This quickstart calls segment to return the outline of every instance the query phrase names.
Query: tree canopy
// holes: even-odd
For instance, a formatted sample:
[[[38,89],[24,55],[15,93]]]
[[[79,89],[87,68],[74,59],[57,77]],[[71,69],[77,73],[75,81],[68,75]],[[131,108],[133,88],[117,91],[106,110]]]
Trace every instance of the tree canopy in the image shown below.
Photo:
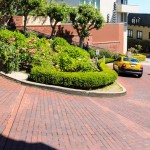
[[[66,4],[64,3],[60,4],[53,1],[52,1],[48,7],[47,8],[47,15],[48,15],[50,19],[50,23],[52,28],[52,30],[50,38],[54,38],[53,37],[55,33],[56,25],[60,22],[61,22],[66,19],[68,14],[68,10],[69,10]]]
[[[24,34],[26,34],[26,29],[27,17],[31,11],[33,11],[41,6],[42,0],[18,0],[18,6],[20,6],[20,10],[23,14],[24,16]]]
[[[73,8],[71,12],[70,13],[70,19],[72,22],[72,24],[74,28],[77,32],[79,37],[80,37],[80,47],[83,47],[83,43],[85,38],[88,37],[89,37],[90,33],[91,30],[94,29],[98,30],[99,29],[102,27],[103,27],[104,23],[104,19],[99,10],[94,8],[92,5],[84,4],[77,7],[78,8]]]

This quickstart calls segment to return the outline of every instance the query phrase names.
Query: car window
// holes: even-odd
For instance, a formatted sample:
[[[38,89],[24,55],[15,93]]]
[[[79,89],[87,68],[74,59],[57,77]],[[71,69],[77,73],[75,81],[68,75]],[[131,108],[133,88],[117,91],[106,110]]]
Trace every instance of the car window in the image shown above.
[[[123,61],[129,61],[129,58],[123,58]]]
[[[128,58],[127,57],[123,58],[124,61],[135,62],[139,62],[137,59],[133,58]]]
[[[138,60],[133,58],[132,60],[131,58],[131,62],[140,62]]]

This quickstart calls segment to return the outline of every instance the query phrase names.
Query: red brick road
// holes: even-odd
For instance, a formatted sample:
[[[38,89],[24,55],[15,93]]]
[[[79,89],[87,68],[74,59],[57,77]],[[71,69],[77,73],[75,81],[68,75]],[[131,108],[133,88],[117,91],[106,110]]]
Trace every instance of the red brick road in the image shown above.
[[[150,150],[150,94],[149,90],[150,84],[150,66],[145,66],[144,74],[141,79],[130,76],[122,76],[118,79],[120,83],[122,83],[128,91],[126,96],[114,98],[93,98],[87,97],[66,95],[55,92],[24,86],[1,77],[0,78],[0,150],[47,150],[51,149],[70,150],[144,150]]]

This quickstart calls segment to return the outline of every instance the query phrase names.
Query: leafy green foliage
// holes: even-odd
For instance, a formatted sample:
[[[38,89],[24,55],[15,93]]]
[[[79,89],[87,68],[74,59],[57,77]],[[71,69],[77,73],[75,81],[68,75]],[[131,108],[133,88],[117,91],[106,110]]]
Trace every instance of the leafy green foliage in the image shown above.
[[[143,53],[148,52],[150,52],[150,41],[149,40],[145,40],[133,39],[128,39],[128,48],[135,47],[137,50],[136,45],[139,45],[143,47],[139,50],[139,52]]]
[[[98,30],[99,29],[104,25],[104,20],[101,14],[98,9],[95,9],[92,5],[84,4],[85,5],[81,5],[76,8],[72,8],[71,12],[70,13],[70,19],[72,22],[74,29],[76,29],[77,32],[79,37],[80,37],[80,47],[83,47],[83,44],[85,37],[89,37],[90,33],[91,30],[94,29]]]
[[[133,55],[131,56],[139,60],[140,61],[145,61],[146,60],[146,56],[141,54],[135,54],[137,55]]]
[[[41,4],[42,4],[42,0],[19,0],[18,2],[18,6],[20,9],[20,10],[24,16],[24,33],[26,36],[26,30],[27,16],[28,16],[30,12],[34,11],[39,8],[40,8]]]
[[[83,71],[81,72],[92,71],[98,71],[98,69],[91,64],[90,59],[90,55],[84,50],[76,46],[71,45],[64,40],[65,39],[60,38],[56,38],[52,43],[52,45],[54,49],[55,52],[57,52],[54,56],[53,61],[57,69],[61,71],[72,72],[76,72]]]
[[[98,62],[104,62],[104,60],[106,64],[109,63],[115,62],[114,61],[114,59],[112,58],[104,58],[106,59],[102,58],[98,60],[100,61]]]
[[[105,58],[110,58],[114,55],[113,54],[111,51],[107,50],[100,50],[99,58],[103,58],[101,57],[105,56]]]
[[[6,15],[11,16],[15,13],[16,3],[16,1],[14,0],[0,0],[0,17],[2,15]]]
[[[3,29],[5,30],[0,30],[0,40],[5,46],[4,48],[4,46],[1,47],[1,54],[0,59],[4,62],[6,61],[10,61],[12,59],[7,60],[7,57],[11,57],[15,59],[16,60],[11,62],[13,63],[11,64],[16,63],[16,66],[18,66],[18,63],[21,64],[21,68],[24,68],[24,66],[29,67],[37,65],[41,65],[46,63],[50,65],[52,65],[52,50],[50,46],[50,41],[44,38],[40,39],[38,38],[34,35],[30,35],[30,37],[26,38],[24,35],[17,31],[13,32],[8,30]],[[5,47],[6,47],[7,51],[5,52]],[[17,55],[17,59],[15,55],[15,53]],[[15,68],[11,70],[17,70]],[[7,66],[9,67],[8,64]],[[9,68],[8,70],[10,70]]]
[[[19,69],[19,65],[24,65],[28,66],[33,67],[30,73],[30,80],[37,82],[43,83],[63,86],[67,87],[83,89],[92,89],[107,85],[114,82],[117,78],[117,74],[104,64],[99,62],[100,71],[92,65],[90,61],[90,55],[84,50],[76,46],[69,45],[65,40],[59,38],[54,40],[55,41],[48,40],[44,38],[40,39],[35,36],[34,34],[27,38],[19,32],[14,32],[6,30],[0,30],[0,64],[2,63],[3,67],[3,71],[8,72],[14,71]],[[61,51],[51,49],[51,43],[57,50],[57,46],[64,45]]]
[[[90,48],[86,51],[90,54],[90,56],[92,59],[96,57],[97,57],[102,60],[104,55],[105,57],[106,63],[109,62],[113,61],[113,59],[116,59],[120,57],[122,55],[118,53],[114,53],[108,50],[102,49],[100,49],[100,51],[99,55],[96,55],[96,48]]]
[[[19,54],[17,50],[16,50],[14,45],[13,44],[9,44],[9,45],[5,43],[0,41],[0,60],[2,63],[3,67],[3,71],[7,72],[7,73],[12,71],[16,71],[19,70]]]
[[[55,3],[53,0],[47,8],[47,14],[50,18],[50,22],[52,29],[51,36],[49,37],[53,38],[55,34],[56,24],[57,26],[58,22],[61,22],[66,19],[66,18],[68,14],[68,10],[69,10],[65,3],[64,2],[61,6],[59,3]]]
[[[71,45],[64,39],[59,37],[55,38],[51,43],[51,45],[54,51],[59,52],[61,51],[64,46],[66,47]]]
[[[50,69],[46,69],[42,67],[36,67],[32,68],[32,71],[31,71],[29,80],[41,83],[55,85],[63,86],[72,88],[85,89],[93,89],[107,85],[113,83],[117,78],[117,73],[109,68],[109,67],[102,63],[99,64],[102,71],[103,72],[71,72],[73,73],[67,72],[63,72],[55,71],[49,68]]]

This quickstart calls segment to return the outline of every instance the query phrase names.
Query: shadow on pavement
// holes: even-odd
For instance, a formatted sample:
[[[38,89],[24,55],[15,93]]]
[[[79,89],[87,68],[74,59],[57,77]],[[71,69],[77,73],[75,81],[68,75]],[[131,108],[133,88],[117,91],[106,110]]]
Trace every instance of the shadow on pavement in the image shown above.
[[[137,75],[129,74],[119,74],[120,77],[133,78],[138,78],[138,76]]]
[[[49,146],[42,143],[27,143],[24,141],[19,141],[15,140],[5,137],[4,136],[0,134],[0,150],[58,150],[54,148]]]

